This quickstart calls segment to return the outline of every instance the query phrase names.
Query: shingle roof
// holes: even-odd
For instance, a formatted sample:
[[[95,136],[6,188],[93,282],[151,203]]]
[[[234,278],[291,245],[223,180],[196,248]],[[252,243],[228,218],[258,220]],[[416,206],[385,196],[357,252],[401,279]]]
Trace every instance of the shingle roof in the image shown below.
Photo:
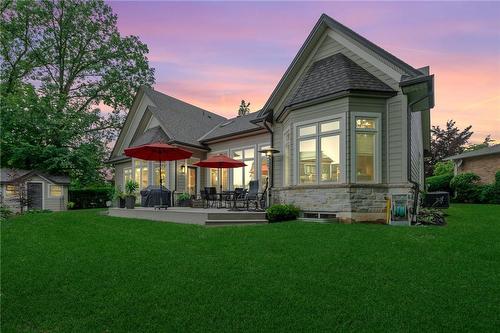
[[[14,181],[20,179],[27,177],[31,175],[38,175],[54,183],[59,184],[70,184],[70,178],[66,175],[61,175],[51,174],[44,172],[36,170],[10,169],[12,168],[0,168],[0,181],[3,183],[9,183]]]
[[[216,126],[210,131],[202,136],[199,140],[201,142],[205,142],[219,138],[228,136],[234,134],[250,132],[262,129],[261,127],[251,122],[251,121],[256,119],[258,115],[260,110],[249,114],[244,116],[232,118],[220,123]]]
[[[161,126],[157,126],[147,130],[133,141],[130,146],[138,146],[151,143],[157,142],[161,142],[165,143],[168,142],[169,138],[161,128]]]
[[[200,144],[198,139],[218,124],[227,119],[223,117],[180,100],[156,91],[148,87],[144,87],[146,95],[152,100],[156,107],[149,106],[148,108],[167,131],[170,139],[179,142],[199,146]]]
[[[350,91],[354,90],[359,91],[394,92],[394,90],[350,59],[341,53],[337,53],[329,57],[325,58],[313,63],[301,80],[296,91],[284,105],[288,106],[345,91]]]
[[[500,144],[472,151],[467,152],[449,157],[445,158],[445,160],[454,160],[467,158],[481,156],[495,154],[500,154]]]

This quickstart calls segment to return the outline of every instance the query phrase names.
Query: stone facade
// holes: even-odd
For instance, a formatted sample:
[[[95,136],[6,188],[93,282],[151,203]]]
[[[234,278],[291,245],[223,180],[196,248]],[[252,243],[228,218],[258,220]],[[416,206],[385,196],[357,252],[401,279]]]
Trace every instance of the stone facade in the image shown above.
[[[457,169],[457,173],[473,172],[481,177],[480,182],[485,184],[494,183],[495,181],[495,173],[500,170],[500,154],[493,154],[489,155],[486,155],[474,157],[464,158],[461,164]]]
[[[351,185],[299,186],[283,188],[276,188],[272,190],[273,203],[280,204],[292,204],[298,207],[305,212],[324,212],[335,213],[338,219],[342,222],[347,223],[369,221],[385,221],[386,215],[387,199],[390,193],[410,193],[410,187],[403,185],[399,186],[379,185]]]

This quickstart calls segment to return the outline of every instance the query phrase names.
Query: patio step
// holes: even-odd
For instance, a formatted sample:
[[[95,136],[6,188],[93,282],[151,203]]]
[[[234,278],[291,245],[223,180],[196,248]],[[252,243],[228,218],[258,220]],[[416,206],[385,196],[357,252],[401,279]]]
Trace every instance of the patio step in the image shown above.
[[[239,225],[258,224],[267,224],[269,220],[263,219],[226,219],[218,220],[210,219],[205,221],[205,225],[210,226],[214,226],[235,225]]]
[[[214,212],[208,213],[207,218],[207,220],[266,220],[266,213],[264,212],[229,212],[225,211],[227,212]]]

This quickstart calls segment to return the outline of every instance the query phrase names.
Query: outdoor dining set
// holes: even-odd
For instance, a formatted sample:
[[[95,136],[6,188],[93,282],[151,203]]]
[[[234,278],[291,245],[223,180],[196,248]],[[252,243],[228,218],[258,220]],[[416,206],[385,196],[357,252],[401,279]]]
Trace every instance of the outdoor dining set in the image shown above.
[[[224,208],[232,210],[265,210],[269,201],[268,184],[267,179],[263,191],[260,192],[259,180],[250,180],[248,189],[240,188],[236,188],[231,191],[223,191],[221,181],[221,169],[237,168],[247,166],[244,162],[233,159],[223,154],[219,154],[193,164],[196,166],[208,168],[217,168],[219,172],[218,178],[219,182],[219,191],[214,187],[205,187],[200,193],[200,199],[202,200],[204,208]],[[163,186],[163,182],[161,174],[161,161],[174,161],[186,159],[192,157],[192,152],[177,146],[159,142],[129,148],[125,149],[125,155],[130,157],[137,158],[144,160],[152,160],[160,162],[160,187],[147,189],[141,192],[143,205],[158,208],[167,208],[176,201],[169,199],[176,191],[171,192]],[[165,200],[165,196],[169,198]]]

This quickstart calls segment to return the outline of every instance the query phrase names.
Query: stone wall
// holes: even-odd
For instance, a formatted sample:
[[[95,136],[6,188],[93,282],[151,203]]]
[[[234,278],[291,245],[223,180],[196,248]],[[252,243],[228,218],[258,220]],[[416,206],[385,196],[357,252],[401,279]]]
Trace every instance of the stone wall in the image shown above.
[[[461,165],[458,169],[458,173],[473,172],[481,177],[481,183],[487,184],[494,183],[495,179],[495,173],[500,170],[500,154],[492,155],[487,155],[468,158],[464,159]]]
[[[385,220],[386,216],[386,200],[390,193],[409,193],[409,187],[405,185],[398,186],[378,185],[335,185],[323,186],[306,186],[282,188],[276,188],[272,190],[273,203],[280,204],[292,204],[298,207],[303,211],[308,212],[332,212],[336,214],[338,219],[347,223],[365,221],[378,221]]]

